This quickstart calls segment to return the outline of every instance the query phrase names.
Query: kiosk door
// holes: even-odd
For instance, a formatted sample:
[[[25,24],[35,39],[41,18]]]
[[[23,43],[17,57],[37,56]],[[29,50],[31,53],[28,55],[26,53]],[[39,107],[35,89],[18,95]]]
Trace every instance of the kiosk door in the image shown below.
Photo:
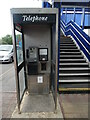
[[[14,46],[15,50],[14,48],[16,54],[15,55],[15,59],[16,65],[15,63],[16,73],[15,71],[16,75],[16,80],[17,94],[18,92],[17,96],[18,100],[17,98],[18,105],[20,105],[22,98],[26,89],[26,80],[25,82],[26,78],[25,79],[26,75],[26,71],[25,73],[26,69],[25,66],[25,62],[24,47],[24,43],[22,29],[21,31],[20,26],[15,25],[14,34],[15,34],[15,38],[13,39],[15,39]]]

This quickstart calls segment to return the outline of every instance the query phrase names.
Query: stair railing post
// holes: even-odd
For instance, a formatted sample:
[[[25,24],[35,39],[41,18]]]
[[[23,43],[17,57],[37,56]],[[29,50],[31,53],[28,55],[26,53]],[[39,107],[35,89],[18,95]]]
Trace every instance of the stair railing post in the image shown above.
[[[67,8],[65,8],[65,23],[67,23]]]
[[[82,17],[81,21],[82,31],[84,29],[84,25],[85,17],[85,8],[83,8],[82,13]]]
[[[75,23],[75,14],[76,16],[75,11],[76,9],[74,7],[74,20],[73,20]]]

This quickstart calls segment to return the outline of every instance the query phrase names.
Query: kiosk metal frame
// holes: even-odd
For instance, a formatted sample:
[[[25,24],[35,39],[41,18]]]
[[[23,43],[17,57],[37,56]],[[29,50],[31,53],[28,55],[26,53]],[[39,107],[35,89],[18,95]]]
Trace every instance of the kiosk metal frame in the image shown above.
[[[13,37],[14,53],[14,61],[15,69],[16,85],[17,97],[18,111],[20,114],[20,105],[22,101],[22,99],[26,90],[27,90],[27,82],[26,69],[25,52],[24,37],[23,28],[24,30],[23,24],[41,24],[43,27],[43,24],[51,24],[53,26],[51,32],[53,38],[53,34],[54,36],[53,44],[54,48],[53,47],[54,54],[51,63],[52,61],[52,72],[54,69],[55,73],[55,77],[53,82],[52,83],[52,91],[55,104],[55,111],[57,108],[57,89],[58,73],[58,9],[56,8],[25,8],[13,8],[11,9],[12,19],[12,29]],[[21,40],[21,48],[22,53],[18,53],[17,50],[18,52],[17,47],[19,50],[19,45],[17,41],[18,41],[16,33],[17,30],[19,34],[20,32]],[[18,61],[18,57],[22,56],[20,57],[22,57],[21,61]],[[36,15],[39,18],[35,18]],[[22,91],[21,89],[22,87]]]

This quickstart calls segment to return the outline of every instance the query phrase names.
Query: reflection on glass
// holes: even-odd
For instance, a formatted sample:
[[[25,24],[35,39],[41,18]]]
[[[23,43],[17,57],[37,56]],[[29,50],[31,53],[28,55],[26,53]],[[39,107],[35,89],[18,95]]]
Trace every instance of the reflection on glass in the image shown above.
[[[17,56],[18,66],[22,61],[23,63],[23,54],[22,41],[22,33],[16,30],[15,29],[16,41],[16,46],[17,52]]]
[[[75,21],[77,24],[81,26],[81,22],[82,14],[81,13],[77,13],[76,15],[75,13]]]
[[[20,92],[20,100],[22,97],[23,93],[25,89],[25,77],[24,72],[24,68],[22,68],[22,69],[19,73],[19,80]]]
[[[90,18],[90,14],[85,14],[85,24],[84,22],[85,26],[90,26],[90,20],[89,22]]]

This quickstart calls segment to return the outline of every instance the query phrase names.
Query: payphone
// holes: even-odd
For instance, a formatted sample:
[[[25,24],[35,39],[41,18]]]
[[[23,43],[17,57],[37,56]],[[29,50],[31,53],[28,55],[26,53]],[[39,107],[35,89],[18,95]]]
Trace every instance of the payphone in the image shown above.
[[[39,60],[41,63],[41,69],[42,71],[46,70],[46,63],[48,60],[48,48],[39,48]]]
[[[38,60],[38,48],[36,47],[30,47],[26,50],[26,54],[28,62],[37,62]]]
[[[26,50],[27,64],[27,69],[28,75],[34,75],[38,74],[38,48],[36,47],[30,47]]]
[[[48,61],[48,48],[39,48],[39,61]]]
[[[50,77],[49,79],[50,73],[49,75],[48,71],[46,75],[47,68],[48,56],[48,48],[41,48],[30,46],[30,48],[29,46],[27,50],[26,48],[27,65],[27,69],[28,83],[28,91],[33,94],[36,93],[40,94],[40,93],[44,94],[42,93],[49,93],[49,83]],[[33,79],[33,83],[32,81]]]
[[[46,65],[48,64],[46,64],[48,60],[48,48],[41,48],[33,47],[29,47],[26,51],[27,63],[27,67],[28,75],[32,75],[36,74],[34,75],[38,74],[38,67],[40,62],[41,66],[40,64],[41,69],[40,67],[41,71],[46,71],[47,70],[47,66]]]

